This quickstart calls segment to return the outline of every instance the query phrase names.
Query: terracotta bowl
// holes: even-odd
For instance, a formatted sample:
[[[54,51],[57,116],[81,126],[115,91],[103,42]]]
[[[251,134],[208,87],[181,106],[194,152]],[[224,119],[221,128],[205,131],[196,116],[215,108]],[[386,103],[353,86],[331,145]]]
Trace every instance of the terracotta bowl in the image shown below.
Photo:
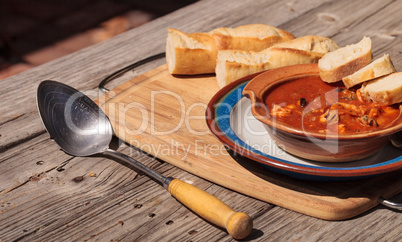
[[[288,66],[264,72],[251,80],[245,87],[242,94],[251,100],[251,111],[254,117],[263,123],[272,139],[282,148],[287,152],[299,157],[316,161],[329,162],[343,162],[356,160],[365,158],[374,154],[380,150],[384,145],[388,143],[392,135],[402,129],[402,105],[399,106],[400,113],[397,119],[391,124],[379,130],[370,132],[347,134],[328,134],[316,132],[309,132],[291,127],[284,123],[275,120],[270,114],[268,108],[263,101],[274,87],[285,82],[309,76],[319,76],[319,72],[317,64],[303,64],[299,65]]]

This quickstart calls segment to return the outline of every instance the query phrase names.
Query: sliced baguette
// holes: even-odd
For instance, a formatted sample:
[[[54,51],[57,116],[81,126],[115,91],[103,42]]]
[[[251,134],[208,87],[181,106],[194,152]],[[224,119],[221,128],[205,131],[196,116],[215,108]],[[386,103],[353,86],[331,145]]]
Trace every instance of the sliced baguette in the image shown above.
[[[271,26],[263,24],[253,24],[249,25],[240,26],[235,28],[218,28],[213,30],[208,33],[214,37],[218,50],[225,50],[230,49],[235,50],[239,50],[260,51],[270,47],[275,44],[285,42],[295,38],[295,36],[288,32],[278,28]]]
[[[325,53],[336,50],[338,46],[335,42],[328,38],[319,36],[305,36],[292,40],[276,44],[271,47],[259,52],[251,51],[229,50],[224,50],[218,51],[218,61],[215,72],[219,86],[222,87],[242,77],[255,73],[288,65],[312,63],[316,63]]]
[[[389,105],[402,102],[402,72],[396,72],[383,77],[382,77],[363,83],[361,88],[359,90],[362,96],[366,100],[371,101],[385,105]]]
[[[196,33],[188,34],[175,29],[168,29],[168,36],[166,46],[166,58],[168,69],[170,74],[186,74],[188,75],[206,73],[211,73],[211,70],[214,70],[216,63],[217,50],[214,39],[208,34],[204,33]]]
[[[379,58],[356,72],[348,76],[343,78],[342,80],[346,88],[349,88],[362,83],[369,80],[389,74],[395,72],[395,67],[394,67],[390,58],[388,54],[380,58]]]
[[[318,65],[321,79],[326,82],[331,83],[339,81],[343,78],[347,76],[352,74],[370,63],[372,56],[371,52],[372,48],[371,39],[368,37],[364,37],[361,41],[355,44],[348,45],[344,47],[340,48],[335,51],[327,53],[318,61]]]
[[[240,26],[236,28],[219,28],[206,33],[186,33],[169,27],[166,45],[166,57],[169,73],[174,74],[180,74],[189,75],[211,73],[215,72],[218,50],[232,49],[260,51],[269,47],[274,44],[290,40],[295,38],[293,35],[286,31],[268,25],[260,24],[252,24],[250,25]]]

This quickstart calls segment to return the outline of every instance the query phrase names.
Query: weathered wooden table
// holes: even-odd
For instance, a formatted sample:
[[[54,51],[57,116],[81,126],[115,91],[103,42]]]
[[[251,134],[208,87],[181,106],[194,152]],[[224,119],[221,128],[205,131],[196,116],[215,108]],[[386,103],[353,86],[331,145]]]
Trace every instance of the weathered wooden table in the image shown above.
[[[205,221],[179,203],[155,181],[119,163],[101,156],[89,157],[73,157],[66,154],[50,139],[41,122],[36,107],[36,88],[42,80],[50,79],[61,81],[89,94],[95,99],[102,96],[96,87],[105,76],[131,63],[163,51],[168,27],[176,28],[185,32],[205,32],[217,27],[232,27],[254,23],[264,23],[284,29],[297,36],[318,35],[330,37],[341,46],[359,41],[364,35],[372,38],[374,59],[386,53],[390,54],[396,68],[402,71],[402,1],[383,0],[379,1],[352,1],[348,0],[326,1],[317,0],[307,1],[259,1],[229,0],[221,1],[203,0],[109,40],[17,75],[0,82],[0,241],[26,240],[33,241],[112,241],[203,241],[232,240],[226,231]],[[141,153],[124,143],[115,140],[114,145],[120,145],[119,151],[129,155],[166,176],[178,177],[214,195],[235,209],[249,214],[254,219],[254,228],[247,240],[268,241],[331,241],[335,240],[350,241],[402,241],[402,213],[379,205],[358,216],[342,221],[328,221],[299,213],[228,189],[160,160]],[[107,85],[111,88],[118,86],[137,76],[164,64],[165,60],[161,59],[140,67]],[[401,201],[400,196],[393,199]]]

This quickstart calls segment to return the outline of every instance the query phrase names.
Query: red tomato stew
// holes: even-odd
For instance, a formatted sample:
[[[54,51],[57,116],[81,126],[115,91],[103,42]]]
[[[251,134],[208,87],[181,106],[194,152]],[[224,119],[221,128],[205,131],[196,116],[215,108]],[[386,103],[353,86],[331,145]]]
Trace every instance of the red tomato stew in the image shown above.
[[[313,76],[292,80],[279,85],[270,92],[265,99],[265,103],[269,109],[271,116],[277,120],[297,129],[299,129],[309,132],[334,133],[348,133],[367,132],[376,130],[389,124],[397,118],[399,114],[399,109],[397,105],[386,106],[363,100],[360,95],[358,89],[347,89],[341,84],[331,84],[323,82],[319,77]]]

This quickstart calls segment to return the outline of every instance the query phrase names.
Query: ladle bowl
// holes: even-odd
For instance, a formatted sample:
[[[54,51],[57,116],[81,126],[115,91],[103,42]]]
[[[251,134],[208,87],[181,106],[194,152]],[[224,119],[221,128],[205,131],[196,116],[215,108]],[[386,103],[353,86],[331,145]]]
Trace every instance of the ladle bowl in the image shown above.
[[[74,156],[90,156],[96,154],[101,154],[117,158],[143,172],[160,183],[178,200],[193,211],[205,219],[214,224],[226,229],[231,236],[236,239],[242,239],[247,237],[251,232],[253,225],[252,220],[247,214],[240,212],[236,212],[227,205],[212,195],[194,186],[177,179],[170,177],[165,177],[142,164],[130,157],[109,148],[109,145],[113,136],[113,130],[110,122],[108,118],[95,102],[85,95],[77,90],[63,83],[48,80],[40,83],[37,92],[37,101],[38,109],[44,125],[51,138],[67,153]]]

